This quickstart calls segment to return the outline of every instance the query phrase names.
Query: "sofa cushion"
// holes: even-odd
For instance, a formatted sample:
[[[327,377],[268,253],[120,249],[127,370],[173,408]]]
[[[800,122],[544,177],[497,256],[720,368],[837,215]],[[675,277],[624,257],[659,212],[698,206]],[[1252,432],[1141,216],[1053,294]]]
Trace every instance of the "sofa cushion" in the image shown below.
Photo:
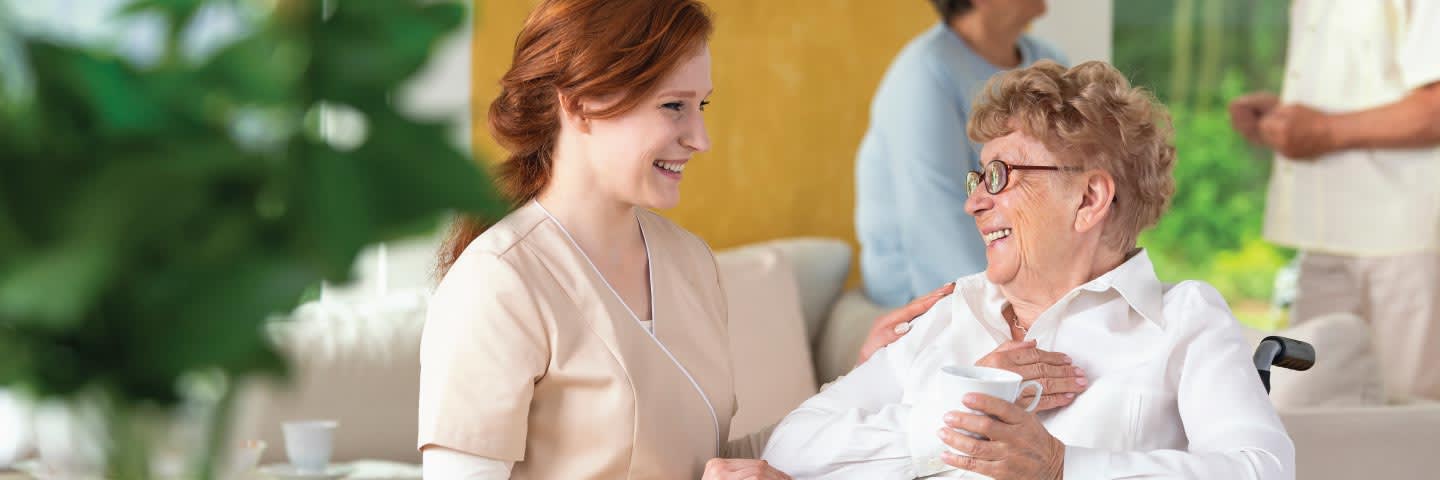
[[[815,344],[832,307],[842,294],[850,269],[852,250],[848,244],[841,240],[825,238],[796,238],[767,242],[761,245],[773,247],[781,252],[794,272],[809,345]]]
[[[833,308],[815,345],[816,367],[817,381],[821,384],[827,383],[847,373],[854,367],[859,351],[875,320],[889,311],[872,302],[861,291],[850,291],[843,294]]]
[[[731,438],[740,438],[777,422],[816,391],[813,371],[794,274],[779,249],[763,244],[717,253],[717,261],[727,301],[731,350],[733,358],[735,392],[739,408],[731,423]]]
[[[1373,352],[1369,326],[1354,314],[1338,313],[1317,317],[1298,325],[1276,332],[1263,332],[1247,328],[1247,340],[1254,347],[1267,335],[1278,335],[1311,343],[1316,349],[1316,364],[1306,372],[1277,368],[1272,369],[1270,398],[1276,407],[1282,409],[1325,406],[1329,407],[1379,405],[1386,403],[1378,362]]]

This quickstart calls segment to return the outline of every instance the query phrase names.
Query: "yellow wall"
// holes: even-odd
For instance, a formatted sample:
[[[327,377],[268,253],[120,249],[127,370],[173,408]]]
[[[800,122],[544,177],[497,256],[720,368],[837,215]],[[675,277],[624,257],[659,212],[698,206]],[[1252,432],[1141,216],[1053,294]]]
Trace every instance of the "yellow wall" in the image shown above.
[[[924,0],[708,0],[718,26],[711,43],[715,88],[706,117],[713,148],[687,168],[679,207],[662,213],[720,249],[762,240],[794,236],[822,236],[846,239],[853,245],[854,155],[867,124],[869,100],[891,59],[907,41],[937,21],[933,10]],[[494,160],[501,151],[486,130],[484,113],[498,90],[497,81],[508,66],[516,34],[536,0],[478,0],[473,55],[475,148]]]

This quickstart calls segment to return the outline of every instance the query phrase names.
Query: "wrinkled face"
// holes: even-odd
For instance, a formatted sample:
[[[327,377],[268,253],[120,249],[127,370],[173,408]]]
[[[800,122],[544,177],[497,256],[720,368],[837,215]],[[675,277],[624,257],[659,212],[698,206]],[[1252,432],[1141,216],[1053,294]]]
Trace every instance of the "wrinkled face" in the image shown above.
[[[1044,278],[1044,269],[1068,264],[1080,239],[1074,227],[1080,197],[1067,171],[1029,170],[1011,170],[1007,186],[995,194],[990,194],[984,185],[988,179],[970,195],[965,205],[967,212],[974,216],[979,233],[986,242],[987,278],[993,283],[1004,286],[1023,276]],[[1039,141],[1018,130],[985,143],[981,153],[982,166],[997,158],[1011,165],[1054,166],[1058,164],[1053,154]]]
[[[711,57],[706,46],[697,54],[680,64],[659,83],[658,87],[632,109],[614,117],[589,119],[589,133],[581,136],[584,156],[598,188],[619,201],[646,208],[664,209],[673,207],[679,202],[679,188],[686,166],[695,153],[708,151],[709,143],[702,112],[712,90],[711,71]],[[602,103],[587,106],[587,110],[597,110],[606,106]]]

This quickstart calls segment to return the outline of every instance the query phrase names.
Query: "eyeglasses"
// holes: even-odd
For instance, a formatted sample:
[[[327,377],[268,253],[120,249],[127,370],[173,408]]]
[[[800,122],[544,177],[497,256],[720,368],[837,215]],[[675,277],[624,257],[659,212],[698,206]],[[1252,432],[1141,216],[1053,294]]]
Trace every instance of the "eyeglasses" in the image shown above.
[[[992,195],[1000,193],[1009,184],[1009,172],[1013,170],[1046,170],[1051,171],[1074,170],[1074,167],[1046,166],[1011,165],[997,159],[988,163],[984,168],[984,172],[972,171],[968,172],[966,182],[966,189],[967,195],[971,195],[982,182],[986,184],[986,191]]]

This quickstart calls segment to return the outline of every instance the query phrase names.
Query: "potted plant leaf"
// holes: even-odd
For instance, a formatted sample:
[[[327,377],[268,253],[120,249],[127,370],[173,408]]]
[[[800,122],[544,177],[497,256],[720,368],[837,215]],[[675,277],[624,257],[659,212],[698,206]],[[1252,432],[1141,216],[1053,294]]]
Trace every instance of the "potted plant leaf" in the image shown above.
[[[406,117],[391,103],[391,93],[426,63],[440,38],[464,24],[465,8],[455,3],[402,0],[135,0],[118,14],[150,16],[164,24],[162,46],[153,61],[139,62],[118,56],[111,47],[61,42],[25,31],[0,10],[0,384],[36,396],[88,405],[104,419],[106,469],[111,478],[147,478],[152,475],[146,419],[172,414],[201,385],[216,393],[208,414],[216,423],[205,432],[212,450],[225,433],[230,386],[246,375],[284,375],[285,363],[262,332],[266,319],[295,307],[304,292],[324,280],[345,281],[362,247],[434,229],[452,210],[499,217],[507,207],[473,160],[449,142],[445,123]],[[243,26],[233,38],[201,55],[186,49],[197,15],[223,8]],[[323,123],[336,112],[365,126],[363,136],[340,141],[323,134]],[[202,454],[192,472],[208,479],[216,454]]]

